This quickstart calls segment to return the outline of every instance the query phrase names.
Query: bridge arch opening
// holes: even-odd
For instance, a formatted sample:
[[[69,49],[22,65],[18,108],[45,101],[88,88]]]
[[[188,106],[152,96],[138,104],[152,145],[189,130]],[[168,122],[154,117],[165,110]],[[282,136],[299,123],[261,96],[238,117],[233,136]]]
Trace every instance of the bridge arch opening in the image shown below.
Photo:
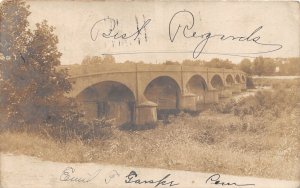
[[[235,79],[237,83],[241,83],[241,80],[239,75],[237,74],[235,78]]]
[[[191,77],[187,83],[187,90],[192,93],[196,95],[197,95],[197,102],[201,103],[205,103],[204,102],[205,93],[207,89],[208,88],[205,80],[202,76],[198,75],[195,75]]]
[[[226,83],[227,85],[231,85],[234,84],[234,80],[232,76],[233,75],[228,74],[230,75],[227,75],[226,79]]]
[[[119,82],[113,81],[104,81],[99,83],[98,83],[88,87],[78,94],[76,98],[80,105],[80,107],[84,112],[87,119],[103,118],[104,117],[110,119],[114,119],[115,125],[121,125],[127,123],[131,123],[134,121],[135,101],[135,97],[132,91],[128,87],[123,84]]]
[[[224,85],[223,81],[220,75],[217,74],[213,76],[211,80],[211,84],[213,88],[217,89],[221,89],[225,86]]]
[[[168,76],[159,76],[151,81],[147,86],[144,92],[144,96],[150,101],[154,102],[158,105],[157,110],[158,119],[163,119],[170,114],[173,114],[178,113],[179,106],[180,88],[176,81],[172,78]]]

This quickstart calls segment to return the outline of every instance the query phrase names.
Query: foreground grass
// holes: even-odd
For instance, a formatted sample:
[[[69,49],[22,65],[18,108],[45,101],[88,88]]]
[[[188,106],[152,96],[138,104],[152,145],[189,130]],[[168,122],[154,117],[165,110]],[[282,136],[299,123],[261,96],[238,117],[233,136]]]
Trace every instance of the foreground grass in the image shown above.
[[[79,140],[75,140],[65,143],[61,143],[54,140],[38,134],[3,132],[0,135],[0,148],[2,152],[7,152],[35,156],[47,160],[65,162],[93,162],[128,165],[130,166],[149,167],[172,169],[222,173],[247,176],[255,176],[284,179],[295,180],[299,179],[299,166],[300,162],[299,145],[299,118],[292,113],[282,115],[278,118],[268,117],[259,117],[247,116],[239,117],[232,114],[222,114],[210,111],[206,111],[195,118],[187,114],[181,114],[177,117],[171,118],[171,123],[167,125],[160,125],[154,129],[141,131],[121,131],[117,129],[113,131],[113,135],[110,139],[92,141],[88,143],[84,143]]]

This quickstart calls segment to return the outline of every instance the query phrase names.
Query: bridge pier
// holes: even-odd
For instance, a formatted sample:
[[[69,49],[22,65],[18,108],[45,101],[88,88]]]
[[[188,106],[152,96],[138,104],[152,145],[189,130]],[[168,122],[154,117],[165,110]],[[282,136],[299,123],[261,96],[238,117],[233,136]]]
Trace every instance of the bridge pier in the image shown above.
[[[219,91],[215,89],[210,89],[212,90],[208,90],[205,92],[204,103],[206,104],[215,103],[219,101]]]
[[[157,122],[157,106],[159,106],[155,103],[150,101],[147,101],[143,103],[136,106],[135,117],[135,123],[136,125],[140,125],[151,124]]]
[[[241,86],[241,91],[246,91],[247,89],[246,83],[242,83]]]
[[[179,105],[180,110],[195,111],[197,110],[197,95],[190,93],[191,94],[186,94],[181,96],[180,98]]]
[[[231,86],[226,86],[220,91],[220,95],[218,95],[222,98],[227,98],[232,96],[232,93]]]
[[[241,93],[241,85],[238,83],[236,83],[232,85],[232,93],[238,94],[236,93]]]

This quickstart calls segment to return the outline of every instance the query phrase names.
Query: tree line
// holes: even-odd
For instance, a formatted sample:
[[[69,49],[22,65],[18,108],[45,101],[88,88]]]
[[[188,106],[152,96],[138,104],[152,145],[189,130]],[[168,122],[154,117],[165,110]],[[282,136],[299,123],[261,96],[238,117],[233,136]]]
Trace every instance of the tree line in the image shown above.
[[[284,58],[271,58],[257,57],[252,61],[248,59],[243,59],[238,66],[243,71],[250,75],[256,75],[260,76],[265,75],[269,76],[274,75],[283,75],[281,76],[290,75],[300,75],[300,58],[298,57]]]
[[[192,60],[186,59],[181,62],[177,61],[172,61],[168,60],[162,63],[164,64],[169,65],[180,65],[198,66],[214,68],[238,69],[239,69],[250,75],[257,75],[261,76],[266,75],[268,76],[273,75],[300,75],[300,57],[282,58],[273,58],[257,57],[252,60],[245,58],[240,63],[236,64],[227,59],[214,58],[208,61],[202,60]],[[115,59],[112,55],[107,55],[103,57],[97,56],[86,56],[83,60],[81,64],[85,65],[92,64],[116,63]],[[141,61],[137,62],[131,61],[126,61],[122,63],[140,64],[144,64],[146,63]]]
[[[213,59],[209,61],[199,60],[189,60],[187,59],[181,62],[176,61],[172,61],[168,60],[162,63],[162,64],[169,65],[178,65],[182,64],[183,65],[198,66],[202,66],[214,68],[228,68],[226,69],[238,68],[238,66],[227,59],[225,60],[217,58],[213,58]],[[116,63],[116,62],[115,58],[111,55],[106,55],[102,57],[100,56],[87,56],[83,59],[81,63],[82,65],[97,64],[103,64]],[[127,60],[122,63],[135,64],[147,64],[146,62],[140,61],[136,62]]]

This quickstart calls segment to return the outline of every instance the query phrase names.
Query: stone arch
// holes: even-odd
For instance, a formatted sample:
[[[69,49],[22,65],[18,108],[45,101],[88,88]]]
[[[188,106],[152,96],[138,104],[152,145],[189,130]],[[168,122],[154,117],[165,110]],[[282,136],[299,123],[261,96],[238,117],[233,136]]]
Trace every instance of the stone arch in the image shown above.
[[[238,73],[235,77],[235,79],[237,83],[241,83],[241,79],[239,74]]]
[[[81,92],[87,88],[101,82],[107,81],[111,81],[118,82],[124,85],[130,89],[133,93],[136,98],[136,92],[135,87],[136,89],[136,84],[135,82],[136,78],[135,73],[125,73],[119,74],[109,73],[107,74],[103,74],[91,75],[75,77],[69,79],[73,84],[72,90],[69,94],[69,96],[74,97],[75,97]]]
[[[197,102],[204,102],[205,94],[208,88],[207,84],[204,78],[200,75],[196,74],[197,75],[193,75],[189,80],[186,85],[187,90],[189,93],[193,93],[193,94],[197,95]]]
[[[224,86],[224,84],[221,76],[217,74],[215,74],[212,78],[210,82],[211,82],[212,87],[216,89],[222,89]]]
[[[178,109],[179,107],[180,88],[177,82],[172,77],[168,76],[158,76],[149,83],[146,87],[144,91],[144,95],[146,99],[155,103],[159,106],[157,106],[158,111],[161,110],[171,110]]]
[[[86,88],[77,95],[76,99],[79,103],[81,108],[84,112],[87,119],[101,118],[105,117],[109,119],[114,119],[115,124],[120,125],[125,123],[134,122],[135,101],[135,97],[133,91],[124,84],[119,82],[113,81],[103,81],[92,85]]]
[[[226,84],[229,85],[235,84],[234,83],[234,79],[232,75],[230,74],[229,73],[226,77]]]

